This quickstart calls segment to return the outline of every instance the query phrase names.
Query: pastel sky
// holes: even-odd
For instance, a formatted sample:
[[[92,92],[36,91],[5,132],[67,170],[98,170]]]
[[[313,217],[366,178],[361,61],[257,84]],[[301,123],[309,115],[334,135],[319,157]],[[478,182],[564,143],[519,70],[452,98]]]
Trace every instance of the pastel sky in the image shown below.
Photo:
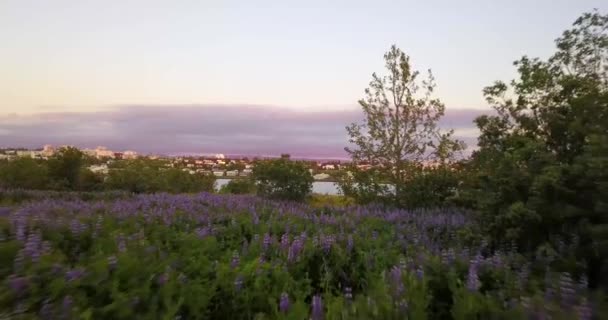
[[[234,137],[253,145],[252,150],[261,153],[274,152],[282,146],[295,148],[305,135],[318,137],[316,126],[300,126],[292,141],[285,141],[269,132],[265,138],[256,140],[256,132],[239,132],[239,123],[227,115],[236,110],[256,110],[264,114],[286,113],[324,118],[324,112],[354,113],[372,72],[383,71],[382,54],[394,43],[410,55],[416,69],[432,68],[438,83],[437,93],[449,110],[464,109],[474,112],[488,111],[480,90],[494,80],[514,78],[512,61],[523,55],[546,57],[553,51],[553,40],[583,12],[596,8],[606,13],[608,4],[605,0],[467,1],[206,1],[136,1],[0,0],[0,147],[18,144],[42,145],[49,140],[83,144],[96,143],[119,147],[128,146],[151,152],[176,150],[194,152],[204,149],[229,149]],[[115,119],[136,114],[141,118],[155,117],[158,110],[165,110],[173,121],[194,121],[189,114],[224,120],[215,131],[209,132],[190,125],[189,139],[179,135],[179,123],[162,123],[167,140],[155,147],[139,145],[143,141],[136,133],[117,142],[107,136],[108,130],[117,135],[120,131]],[[323,154],[343,154],[336,141],[346,142],[343,128],[351,119],[333,122],[340,128],[316,147],[309,143],[306,148],[324,150]],[[67,125],[76,118],[91,121],[84,127]],[[251,126],[279,125],[268,121]],[[88,143],[74,138],[88,136]],[[144,125],[139,130],[155,130]],[[196,138],[207,143],[192,143]],[[460,132],[472,132],[470,126]],[[201,125],[210,121],[201,118]],[[252,117],[250,121],[265,121]]]

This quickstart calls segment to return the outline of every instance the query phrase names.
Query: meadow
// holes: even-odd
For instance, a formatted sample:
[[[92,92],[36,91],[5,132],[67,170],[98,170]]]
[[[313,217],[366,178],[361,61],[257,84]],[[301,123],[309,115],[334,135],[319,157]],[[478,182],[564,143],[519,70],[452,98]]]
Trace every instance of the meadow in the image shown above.
[[[563,239],[560,250],[523,257],[512,244],[491,248],[481,236],[472,212],[451,208],[428,210],[385,209],[378,206],[328,206],[266,200],[251,195],[185,194],[151,194],[3,191],[5,207],[0,210],[0,319],[400,319],[589,319],[600,312],[583,274],[558,273],[547,267],[555,260],[572,261],[572,270],[577,270],[577,260],[568,258],[577,244],[577,238]]]

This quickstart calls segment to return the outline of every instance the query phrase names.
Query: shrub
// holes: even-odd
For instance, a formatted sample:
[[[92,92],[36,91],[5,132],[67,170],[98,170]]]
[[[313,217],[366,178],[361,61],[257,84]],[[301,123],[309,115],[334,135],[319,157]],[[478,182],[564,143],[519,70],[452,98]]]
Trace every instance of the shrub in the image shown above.
[[[256,188],[255,184],[252,180],[248,179],[232,179],[226,184],[221,187],[220,193],[235,194],[250,194],[256,192]]]
[[[275,199],[297,201],[303,201],[311,192],[312,188],[313,178],[308,169],[305,163],[290,160],[285,157],[280,159],[259,161],[255,164],[252,177],[256,182],[258,195]]]

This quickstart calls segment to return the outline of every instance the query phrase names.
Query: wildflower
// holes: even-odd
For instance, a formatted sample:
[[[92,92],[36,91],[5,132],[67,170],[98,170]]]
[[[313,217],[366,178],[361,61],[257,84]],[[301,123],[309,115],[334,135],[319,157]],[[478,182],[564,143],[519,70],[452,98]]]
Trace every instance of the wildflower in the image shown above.
[[[477,271],[478,266],[477,266],[476,262],[472,261],[469,265],[468,275],[466,285],[467,289],[471,291],[478,291],[481,285],[479,279]]]
[[[68,282],[71,282],[79,280],[83,277],[84,277],[85,273],[84,269],[80,268],[75,268],[68,271],[67,271],[65,275]]]
[[[12,291],[18,296],[22,296],[26,294],[29,287],[29,282],[27,278],[25,277],[19,277],[14,275],[10,275],[8,279],[8,284]]]
[[[397,297],[402,295],[405,289],[403,285],[402,278],[402,272],[400,268],[396,266],[395,266],[391,269],[390,274],[390,281],[394,297]]]
[[[345,287],[345,298],[347,302],[352,302],[353,295],[352,294],[352,288],[350,287]]]
[[[323,306],[322,299],[319,295],[315,295],[312,299],[312,310],[311,312],[312,320],[322,320],[324,317]]]
[[[118,261],[116,257],[117,256],[112,255],[107,258],[108,264],[109,269],[112,271],[116,269]]]
[[[235,288],[238,292],[239,291],[242,289],[243,283],[243,278],[240,274],[235,280],[234,285],[235,283]]]
[[[282,293],[280,297],[279,308],[282,313],[287,313],[290,307],[290,302],[288,294],[284,292],[285,293]]]
[[[235,251],[233,254],[233,256],[231,262],[231,268],[235,268],[238,267],[240,260],[238,252]]]

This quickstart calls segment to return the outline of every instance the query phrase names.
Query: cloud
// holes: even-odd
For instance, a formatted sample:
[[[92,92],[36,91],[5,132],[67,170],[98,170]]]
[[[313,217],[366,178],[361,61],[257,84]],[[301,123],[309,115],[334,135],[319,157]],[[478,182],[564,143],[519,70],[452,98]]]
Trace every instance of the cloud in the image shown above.
[[[102,112],[51,112],[28,115],[12,115],[0,116],[0,147],[16,146],[39,147],[45,144],[63,145],[68,144],[84,148],[102,145],[115,150],[136,150],[142,153],[172,154],[185,153],[216,153],[262,155],[275,155],[286,152],[299,157],[345,157],[344,147],[347,143],[345,125],[362,120],[361,111],[355,108],[341,111],[295,111],[277,107],[241,105],[135,106],[118,107]],[[471,145],[475,144],[477,134],[472,121],[477,116],[485,112],[472,109],[447,110],[441,122],[442,128],[455,128],[455,135]]]

